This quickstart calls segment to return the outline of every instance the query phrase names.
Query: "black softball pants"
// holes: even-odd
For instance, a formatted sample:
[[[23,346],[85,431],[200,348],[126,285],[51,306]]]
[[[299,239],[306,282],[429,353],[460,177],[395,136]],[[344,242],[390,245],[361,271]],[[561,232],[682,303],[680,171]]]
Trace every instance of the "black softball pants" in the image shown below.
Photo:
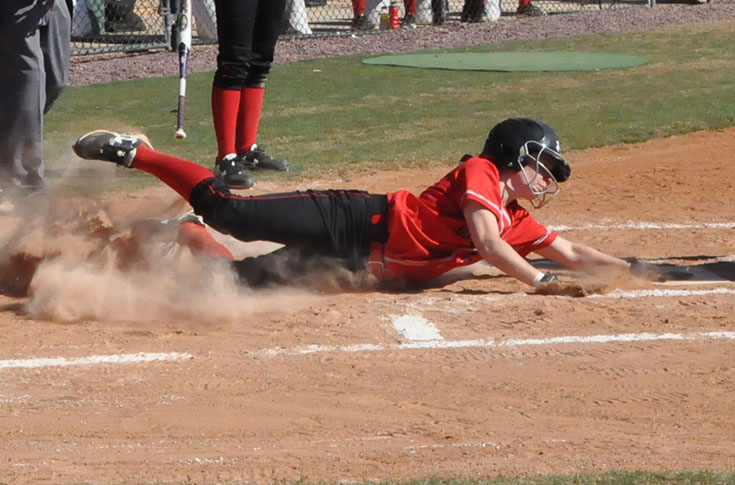
[[[277,39],[283,29],[286,0],[215,0],[219,50],[217,61],[217,70],[214,77],[214,86],[225,89],[240,89],[244,87],[262,87],[270,71],[274,56]]]
[[[244,241],[269,241],[285,245],[288,251],[297,251],[300,255],[338,258],[349,269],[354,271],[365,267],[371,241],[384,242],[387,238],[385,215],[387,208],[387,197],[362,191],[346,190],[307,191],[244,197],[232,194],[220,178],[209,178],[198,184],[192,191],[189,200],[196,214],[202,216],[206,224],[218,231]]]

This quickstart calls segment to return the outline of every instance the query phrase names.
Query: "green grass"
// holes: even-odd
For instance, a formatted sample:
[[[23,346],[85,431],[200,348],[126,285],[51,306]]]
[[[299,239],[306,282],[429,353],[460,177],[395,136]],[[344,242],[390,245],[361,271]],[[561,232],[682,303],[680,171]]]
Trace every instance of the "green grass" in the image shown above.
[[[735,484],[735,472],[692,471],[682,472],[653,472],[637,471],[631,472],[614,471],[600,474],[580,474],[567,476],[553,475],[542,475],[526,477],[508,477],[502,476],[484,479],[465,478],[445,479],[426,479],[403,482],[364,482],[365,484],[378,485],[731,485]],[[306,485],[314,482],[300,481],[298,485]]]
[[[454,161],[466,152],[478,152],[491,125],[509,116],[527,116],[545,120],[559,131],[564,150],[643,140],[705,129],[714,129],[735,125],[735,22],[729,21],[703,25],[669,28],[631,34],[605,34],[507,43],[457,51],[544,50],[583,50],[622,53],[649,58],[649,64],[629,69],[563,73],[509,73],[427,70],[362,64],[359,56],[299,62],[275,66],[268,85],[259,140],[276,155],[283,156],[305,169],[300,173],[322,177],[378,167],[393,168],[407,165]],[[173,141],[178,80],[173,77],[120,82],[69,89],[46,118],[49,164],[60,163],[69,155],[68,145],[80,134],[91,129],[141,130],[149,135],[157,148],[211,167],[216,149],[210,114],[211,72],[189,75],[187,107],[187,141]],[[263,174],[259,178],[287,177],[291,175]]]

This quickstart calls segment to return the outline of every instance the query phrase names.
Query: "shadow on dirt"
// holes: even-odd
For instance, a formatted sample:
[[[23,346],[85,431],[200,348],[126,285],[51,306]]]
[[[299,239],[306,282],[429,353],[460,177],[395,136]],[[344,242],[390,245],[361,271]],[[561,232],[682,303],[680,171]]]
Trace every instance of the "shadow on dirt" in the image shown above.
[[[696,282],[711,282],[722,281],[735,282],[735,261],[723,261],[723,256],[711,256],[702,255],[698,256],[679,256],[647,260],[643,261],[653,266],[662,274],[669,277],[668,279]],[[531,263],[540,270],[558,271],[564,268],[551,260],[537,260]],[[632,262],[635,258],[624,258]]]

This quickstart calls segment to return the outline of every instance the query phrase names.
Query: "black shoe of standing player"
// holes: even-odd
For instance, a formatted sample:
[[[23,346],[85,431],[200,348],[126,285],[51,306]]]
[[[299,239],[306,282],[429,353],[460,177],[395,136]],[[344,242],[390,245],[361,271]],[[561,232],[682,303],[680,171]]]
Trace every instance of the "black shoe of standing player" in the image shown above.
[[[364,14],[360,14],[353,19],[351,26],[353,30],[359,30],[364,31],[371,30],[375,29],[375,25],[371,23],[368,19]]]
[[[264,149],[255,144],[254,143],[247,152],[238,156],[241,160],[243,167],[252,170],[264,170],[285,171],[289,171],[291,167],[287,160],[273,158],[266,153]]]
[[[244,171],[242,158],[234,154],[229,154],[220,159],[216,159],[213,171],[216,176],[221,178],[230,188],[241,189],[249,189],[254,185],[254,181],[252,177]]]
[[[417,25],[416,20],[414,15],[410,13],[406,13],[400,24],[400,28],[405,29],[413,29],[417,27]]]

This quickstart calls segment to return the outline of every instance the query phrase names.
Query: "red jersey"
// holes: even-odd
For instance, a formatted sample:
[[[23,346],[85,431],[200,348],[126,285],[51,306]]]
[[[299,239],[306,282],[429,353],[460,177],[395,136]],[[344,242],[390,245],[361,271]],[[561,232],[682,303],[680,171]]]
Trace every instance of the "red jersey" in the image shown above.
[[[388,194],[388,239],[383,248],[383,279],[402,279],[417,282],[425,282],[454,268],[475,263],[482,259],[472,243],[463,213],[464,205],[470,200],[475,201],[493,213],[497,220],[501,238],[507,242],[522,256],[551,244],[557,236],[538,222],[522,207],[515,201],[503,206],[497,167],[484,158],[474,157],[464,162],[418,196],[404,190]],[[378,262],[371,256],[371,264]]]

